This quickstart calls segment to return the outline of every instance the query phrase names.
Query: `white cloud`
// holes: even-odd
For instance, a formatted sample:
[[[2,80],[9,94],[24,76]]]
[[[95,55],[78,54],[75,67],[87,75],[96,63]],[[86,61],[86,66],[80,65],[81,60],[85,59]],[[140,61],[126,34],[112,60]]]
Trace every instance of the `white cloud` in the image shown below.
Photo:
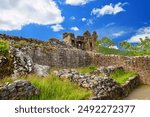
[[[71,30],[75,31],[79,31],[79,28],[77,27],[71,27]]]
[[[92,1],[95,1],[93,0],[66,0],[65,3],[71,5],[76,6],[80,5],[84,5]]]
[[[73,16],[69,18],[72,20],[75,20],[76,18],[77,17]]]
[[[133,43],[135,43],[140,42],[140,38],[145,39],[145,37],[149,37],[150,39],[150,27],[146,27],[138,29],[137,33],[128,40],[128,42]]]
[[[113,22],[109,23],[104,27],[109,27],[115,25],[115,23]]]
[[[108,5],[106,5],[101,8],[94,8],[91,13],[92,14],[97,16],[98,17],[106,15],[115,15],[119,13],[120,12],[122,12],[126,10],[122,8],[124,7],[123,6],[128,3],[119,3],[121,2],[118,3],[114,5],[111,3]]]
[[[116,46],[111,46],[108,48],[117,49],[119,48]]]
[[[56,3],[52,0],[0,0],[0,30],[10,31],[11,30],[19,30],[24,26],[32,23],[33,24],[45,25],[58,24],[63,22],[64,18],[61,14],[61,10],[58,7]]]
[[[123,31],[118,32],[111,34],[115,37],[119,37],[125,34],[127,32]]]
[[[86,18],[83,18],[81,19],[83,22],[87,20]]]
[[[51,26],[51,27],[54,32],[57,32],[64,29],[62,25],[58,24],[54,25]]]

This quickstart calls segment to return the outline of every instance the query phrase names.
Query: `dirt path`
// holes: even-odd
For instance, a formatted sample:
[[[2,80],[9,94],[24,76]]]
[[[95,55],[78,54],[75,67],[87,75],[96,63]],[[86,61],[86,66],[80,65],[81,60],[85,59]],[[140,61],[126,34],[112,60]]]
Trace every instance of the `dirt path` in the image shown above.
[[[143,85],[141,86],[136,89],[126,98],[124,99],[127,100],[150,100],[150,85]]]

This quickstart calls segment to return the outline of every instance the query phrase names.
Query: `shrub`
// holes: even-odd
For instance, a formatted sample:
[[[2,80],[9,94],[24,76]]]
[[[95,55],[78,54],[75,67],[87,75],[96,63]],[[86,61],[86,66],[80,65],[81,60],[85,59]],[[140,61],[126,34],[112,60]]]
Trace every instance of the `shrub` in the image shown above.
[[[17,43],[13,46],[16,48],[20,48],[28,43],[26,42],[28,41],[22,40],[18,42],[15,42]]]
[[[0,55],[2,55],[7,56],[9,52],[9,42],[5,40],[0,39]]]

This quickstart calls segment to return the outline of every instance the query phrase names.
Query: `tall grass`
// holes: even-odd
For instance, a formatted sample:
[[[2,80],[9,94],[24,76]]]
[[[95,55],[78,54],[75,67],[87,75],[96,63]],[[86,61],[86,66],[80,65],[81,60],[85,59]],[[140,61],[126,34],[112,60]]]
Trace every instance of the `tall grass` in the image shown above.
[[[112,78],[117,82],[120,84],[124,84],[129,78],[134,76],[138,74],[135,73],[130,71],[118,70],[114,72],[109,76]]]
[[[45,78],[37,76],[38,75],[30,75],[26,77],[21,77],[17,79],[20,79],[30,81],[32,84],[40,90],[40,94],[27,99],[28,100],[81,100],[88,99],[93,94],[91,90],[88,90],[81,88],[75,84],[70,82],[71,81],[65,80],[60,80],[57,76],[50,74],[49,76]],[[0,81],[0,85],[2,85],[6,83],[7,82],[12,82],[14,81],[10,78],[5,78],[1,80]]]
[[[50,75],[46,78],[42,78],[35,75],[30,76],[25,79],[29,81],[33,84],[38,88],[40,89],[40,94],[38,96],[34,96],[34,97],[28,99],[35,100],[79,100],[86,99],[92,95],[92,91],[86,90],[74,84],[67,80],[61,81],[58,77],[54,75]]]

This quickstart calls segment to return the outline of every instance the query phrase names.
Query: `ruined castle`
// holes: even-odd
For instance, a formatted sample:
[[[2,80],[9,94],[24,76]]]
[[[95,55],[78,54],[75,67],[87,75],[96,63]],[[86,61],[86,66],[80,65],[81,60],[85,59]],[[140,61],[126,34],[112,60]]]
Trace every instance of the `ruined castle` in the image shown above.
[[[76,36],[72,33],[64,33],[63,36],[64,42],[65,42],[70,45],[72,45],[72,46],[77,48],[80,49],[88,51],[92,51],[96,50],[97,46],[96,47],[96,43],[98,36],[96,31],[94,31],[91,35],[89,31],[85,31],[83,34],[83,36],[79,36],[75,37]]]

